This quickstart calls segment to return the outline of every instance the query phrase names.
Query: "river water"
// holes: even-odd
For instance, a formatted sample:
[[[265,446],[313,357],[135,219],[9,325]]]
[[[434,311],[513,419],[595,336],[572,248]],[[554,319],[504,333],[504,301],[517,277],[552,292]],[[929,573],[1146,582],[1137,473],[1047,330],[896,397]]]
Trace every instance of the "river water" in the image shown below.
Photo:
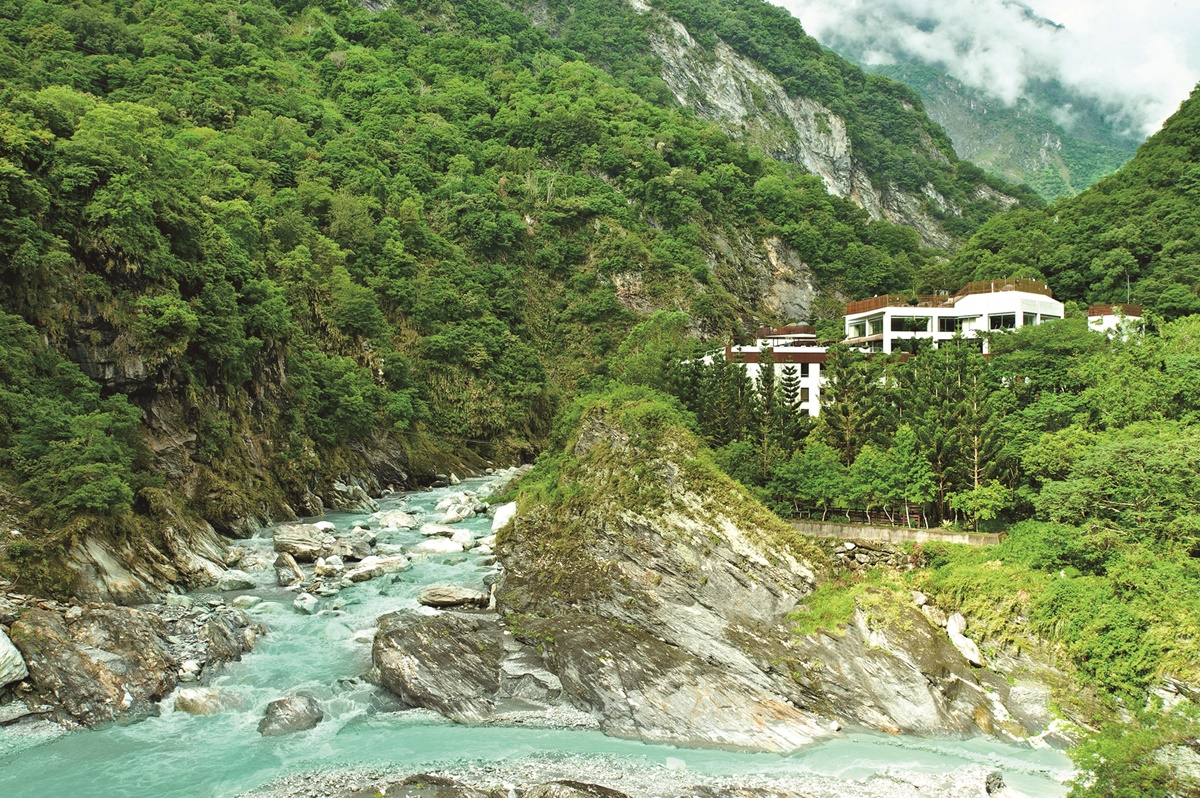
[[[222,798],[253,789],[282,776],[326,770],[393,770],[399,775],[441,769],[498,785],[509,779],[582,778],[649,795],[675,796],[688,785],[703,783],[757,784],[801,791],[810,796],[901,798],[905,796],[981,797],[984,773],[999,769],[1009,786],[1029,796],[1063,796],[1071,762],[1062,753],[979,739],[960,741],[855,733],[786,756],[678,748],[610,738],[592,729],[459,726],[422,711],[399,711],[360,677],[370,669],[371,638],[378,615],[417,606],[416,594],[428,584],[457,584],[481,589],[489,567],[471,553],[414,559],[411,570],[364,582],[321,601],[322,610],[312,617],[292,610],[293,593],[277,587],[272,569],[254,575],[261,583],[253,592],[264,600],[248,613],[269,629],[254,652],[227,666],[210,684],[237,697],[241,706],[209,717],[176,712],[167,698],[161,715],[135,724],[45,738],[0,728],[0,796],[6,798],[86,796],[100,798]],[[322,701],[326,718],[315,729],[290,736],[263,738],[256,729],[267,702],[296,691],[306,691]],[[436,521],[434,505],[450,491],[484,488],[484,480],[468,480],[461,487],[397,495],[381,501],[381,510],[404,507]],[[409,547],[423,539],[416,530],[379,534],[380,542]],[[489,534],[490,518],[473,518],[459,523],[481,537]],[[363,515],[335,514],[326,518],[345,530]],[[244,544],[271,550],[269,532]]]

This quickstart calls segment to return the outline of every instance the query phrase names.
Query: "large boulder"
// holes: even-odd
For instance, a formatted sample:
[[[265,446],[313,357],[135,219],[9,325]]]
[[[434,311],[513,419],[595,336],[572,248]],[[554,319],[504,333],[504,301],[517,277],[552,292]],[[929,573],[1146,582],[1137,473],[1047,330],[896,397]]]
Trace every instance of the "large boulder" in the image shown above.
[[[328,553],[328,548],[333,545],[334,539],[318,524],[286,524],[275,527],[273,533],[274,547],[277,552],[287,553],[300,562],[311,562]]]
[[[429,708],[460,722],[479,722],[485,720],[493,710],[500,687],[500,665],[504,655],[503,634],[494,621],[451,613],[428,616],[403,611],[380,617],[373,648],[373,662],[379,673],[379,682],[411,706]]]
[[[55,612],[37,609],[26,612],[11,628],[12,641],[23,654],[37,695],[62,715],[89,726],[121,718],[137,719],[157,712],[156,702],[175,687],[178,663],[169,655],[166,625],[158,616],[126,607],[91,605],[69,621]]]
[[[491,530],[494,534],[504,527],[515,517],[517,510],[517,502],[510,502],[496,508],[492,521]]]
[[[237,705],[237,699],[229,693],[210,688],[184,688],[177,691],[174,703],[175,710],[194,715],[209,715],[216,714]]]
[[[385,531],[395,531],[413,529],[417,527],[419,522],[415,516],[407,511],[397,509],[378,513],[374,517],[378,528]]]
[[[0,628],[0,688],[9,684],[23,679],[28,676],[28,670],[20,652]]]
[[[230,569],[221,574],[216,583],[216,589],[221,592],[253,589],[256,585],[254,579],[248,574],[240,570]]]
[[[319,702],[313,697],[306,695],[295,695],[273,701],[267,706],[264,717],[258,725],[258,731],[263,736],[280,736],[313,728],[324,718],[324,712]]]

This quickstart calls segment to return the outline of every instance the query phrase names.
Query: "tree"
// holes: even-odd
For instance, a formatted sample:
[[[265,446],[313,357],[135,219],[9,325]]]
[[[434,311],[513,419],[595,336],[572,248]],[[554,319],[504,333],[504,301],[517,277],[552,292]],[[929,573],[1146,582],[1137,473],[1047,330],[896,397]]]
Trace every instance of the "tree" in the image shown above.
[[[911,526],[910,505],[914,503],[922,505],[933,498],[935,485],[933,474],[928,461],[919,448],[916,434],[908,424],[903,424],[897,430],[890,452],[890,456],[895,468],[896,478],[892,484],[892,492],[888,497],[889,501],[900,501],[904,504],[905,522],[906,526]]]

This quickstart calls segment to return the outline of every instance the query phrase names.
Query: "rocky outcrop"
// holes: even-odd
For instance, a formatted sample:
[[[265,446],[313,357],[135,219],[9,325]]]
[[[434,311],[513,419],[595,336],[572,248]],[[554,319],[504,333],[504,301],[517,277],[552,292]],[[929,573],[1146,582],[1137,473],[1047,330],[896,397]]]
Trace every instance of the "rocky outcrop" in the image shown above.
[[[63,722],[90,726],[114,720],[135,720],[158,712],[157,703],[180,682],[198,682],[220,664],[238,658],[252,647],[263,629],[250,623],[246,615],[214,596],[200,604],[181,596],[172,604],[132,608],[98,603],[68,606],[52,602],[24,600],[25,607],[14,604],[11,592],[0,603],[0,614],[8,615],[16,605],[19,617],[12,621],[10,637],[29,667],[21,689],[23,700],[39,714],[49,714]]]
[[[267,706],[264,717],[258,725],[258,731],[263,736],[280,736],[310,729],[323,720],[324,712],[319,702],[313,697],[306,695],[295,695],[273,701]]]
[[[165,639],[167,632],[166,624],[157,616],[128,608],[111,606],[88,608],[71,619],[50,611],[35,609],[24,614],[12,627],[12,639],[25,657],[35,691],[42,701],[53,706],[70,719],[91,726],[121,717],[139,718],[156,712],[156,703],[175,686],[178,662],[170,656]]]

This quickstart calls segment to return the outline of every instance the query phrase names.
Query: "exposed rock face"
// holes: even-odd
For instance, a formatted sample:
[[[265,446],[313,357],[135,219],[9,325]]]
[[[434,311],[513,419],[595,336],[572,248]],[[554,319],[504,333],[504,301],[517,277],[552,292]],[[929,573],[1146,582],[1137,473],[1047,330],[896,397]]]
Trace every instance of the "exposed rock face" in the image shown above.
[[[12,627],[12,639],[25,657],[35,689],[41,698],[75,720],[89,726],[123,717],[140,718],[156,712],[156,702],[175,686],[177,662],[169,654],[165,640],[167,625],[157,616],[128,608],[115,607],[90,607],[69,624],[63,615],[37,609],[27,612]]]
[[[279,699],[268,704],[264,717],[258,725],[258,732],[264,736],[280,736],[313,728],[324,718],[324,712],[319,702],[313,697],[306,695],[297,695]]]
[[[682,24],[631,1],[637,10],[661,16],[663,32],[651,37],[651,47],[662,63],[661,76],[682,106],[693,108],[700,117],[714,121],[731,135],[761,147],[766,155],[784,162],[793,163],[822,178],[829,193],[855,201],[873,217],[911,226],[920,233],[925,246],[947,248],[952,239],[930,211],[930,206],[953,216],[962,212],[928,184],[921,195],[909,194],[892,185],[876,185],[855,158],[845,120],[811,98],[789,96],[777,77],[718,40],[714,53],[705,53]],[[923,143],[924,157],[946,160],[931,140]],[[1016,201],[997,192],[997,197],[985,196],[1007,208]]]
[[[932,625],[915,606],[894,606],[877,615],[858,610],[846,629],[804,637],[793,649],[795,701],[846,723],[895,732],[922,734],[997,734],[1022,737],[1042,730],[1027,729],[1014,719],[1006,706],[1010,687],[1003,677],[987,672],[977,672],[951,644],[943,630]]]

